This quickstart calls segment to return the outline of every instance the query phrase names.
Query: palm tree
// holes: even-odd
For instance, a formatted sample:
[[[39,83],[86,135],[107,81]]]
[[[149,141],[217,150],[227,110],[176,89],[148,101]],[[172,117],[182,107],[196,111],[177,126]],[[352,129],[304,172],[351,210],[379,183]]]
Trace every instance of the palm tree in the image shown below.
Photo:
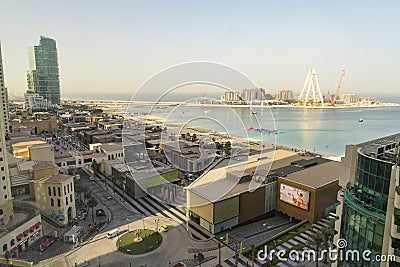
[[[230,156],[231,154],[231,142],[229,141],[228,140],[225,144],[224,149],[224,153],[225,151],[226,156]]]
[[[218,242],[218,267],[221,267],[221,244],[222,243]]]
[[[195,254],[195,258],[196,258],[199,265],[199,267],[201,267],[202,262],[203,262],[205,257],[204,257],[203,253],[199,252],[196,256]]]
[[[97,162],[96,159],[93,159],[91,166],[92,167],[94,171],[98,171],[99,167]]]
[[[8,267],[9,265],[9,260],[11,256],[11,253],[7,250],[6,252],[5,250],[4,256],[6,260],[6,266]]]
[[[318,232],[314,234],[310,236],[310,237],[307,241],[307,246],[314,250],[315,251],[316,259],[316,267],[318,267],[318,259],[321,247],[323,246],[324,242],[324,235],[320,232]]]
[[[251,253],[252,267],[254,267],[255,259],[255,254],[254,256],[255,250],[255,246],[253,243],[251,246]]]
[[[334,226],[335,226],[335,220],[331,219],[329,222],[328,226],[321,229],[321,233],[323,234],[324,240],[324,249],[328,250],[331,247],[333,247],[333,241],[334,237],[337,233]],[[324,260],[324,264],[328,262],[327,255],[328,254],[325,254]]]
[[[321,232],[323,236],[323,242],[322,246],[324,250],[328,250],[330,246],[330,237],[332,233],[332,229],[326,227],[321,229]],[[327,253],[325,253],[323,261],[324,263],[328,263]]]
[[[90,197],[89,201],[88,202],[88,207],[91,208],[92,218],[92,225],[94,222],[94,206],[95,208],[98,204],[98,202],[94,197]]]

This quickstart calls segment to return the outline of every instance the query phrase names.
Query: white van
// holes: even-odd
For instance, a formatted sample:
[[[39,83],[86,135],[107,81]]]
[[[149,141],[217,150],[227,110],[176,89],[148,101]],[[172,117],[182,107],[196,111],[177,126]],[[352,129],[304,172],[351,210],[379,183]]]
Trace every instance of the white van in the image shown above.
[[[80,175],[78,174],[76,174],[75,177],[76,180],[80,180]]]
[[[111,239],[112,238],[118,236],[119,232],[119,228],[118,228],[116,229],[115,229],[107,233],[107,238]]]

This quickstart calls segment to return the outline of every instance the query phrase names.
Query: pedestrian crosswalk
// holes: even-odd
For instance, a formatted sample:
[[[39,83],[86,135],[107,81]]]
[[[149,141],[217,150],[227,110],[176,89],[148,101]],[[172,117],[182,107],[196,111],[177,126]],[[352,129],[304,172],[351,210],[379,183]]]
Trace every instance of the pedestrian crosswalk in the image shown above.
[[[317,232],[321,231],[322,227],[329,227],[329,219],[323,219],[312,225],[312,228],[290,240],[289,240],[275,248],[276,251],[281,250],[286,250],[286,251],[290,249],[294,246],[300,244],[305,246],[310,236]],[[286,261],[282,261],[275,265],[281,267],[289,267],[300,266],[304,262],[301,260],[288,260]],[[251,261],[241,256],[238,261],[238,267],[252,266]],[[235,267],[235,259],[236,258],[232,257],[225,260],[222,264],[223,267]],[[260,267],[267,262],[261,261],[255,258],[254,266]],[[304,251],[307,247],[303,247],[300,251]]]
[[[129,209],[139,214],[146,216],[161,216],[182,222],[184,224],[188,225],[192,237],[197,240],[210,240],[214,236],[197,225],[187,220],[184,209],[180,207],[169,205],[156,199],[150,195],[142,198],[136,199],[128,195],[124,194],[120,188],[115,188],[116,193],[120,196],[124,198],[126,204],[130,205]],[[310,229],[278,246],[275,250],[289,250],[296,245],[300,244],[305,246],[310,236],[317,232],[321,231],[322,228],[329,226],[329,219],[323,219],[312,225]],[[302,261],[295,261],[287,259],[289,260],[279,262],[276,266],[284,267],[289,266],[291,267],[301,265]],[[242,267],[247,266],[252,266],[252,262],[241,254],[238,260],[238,266]],[[230,257],[223,262],[221,266],[228,267],[234,267],[236,266],[234,257]],[[266,262],[256,259],[253,266],[260,267]],[[111,180],[106,182],[111,186]],[[306,249],[304,246],[302,250]]]
[[[123,196],[126,203],[130,206],[130,210],[132,210],[137,213],[142,214],[146,216],[153,216],[157,215],[172,219],[183,223],[187,225],[190,230],[190,233],[193,238],[197,240],[207,240],[212,238],[212,235],[186,219],[185,211],[180,207],[172,206],[164,203],[150,196],[145,197],[136,199],[128,195],[123,193],[121,189],[115,186],[115,191],[119,196]],[[106,182],[112,187],[111,180]]]

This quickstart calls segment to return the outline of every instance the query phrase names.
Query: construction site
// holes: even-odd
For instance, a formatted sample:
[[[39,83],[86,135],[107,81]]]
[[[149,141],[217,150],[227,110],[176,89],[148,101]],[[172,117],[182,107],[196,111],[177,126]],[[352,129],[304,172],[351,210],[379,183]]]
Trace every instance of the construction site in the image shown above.
[[[244,89],[240,92],[228,91],[221,97],[221,102],[215,101],[209,103],[205,102],[201,104],[210,104],[217,105],[222,103],[225,105],[249,105],[253,107],[261,107],[265,106],[276,107],[296,107],[319,108],[337,108],[362,107],[398,106],[396,104],[384,103],[380,103],[371,97],[365,97],[352,93],[342,93],[344,77],[346,73],[344,68],[340,72],[337,84],[334,88],[330,87],[324,94],[320,86],[316,68],[309,68],[307,74],[306,79],[299,95],[297,97],[292,90],[283,89],[274,94],[268,93],[266,89],[260,88],[248,89]]]

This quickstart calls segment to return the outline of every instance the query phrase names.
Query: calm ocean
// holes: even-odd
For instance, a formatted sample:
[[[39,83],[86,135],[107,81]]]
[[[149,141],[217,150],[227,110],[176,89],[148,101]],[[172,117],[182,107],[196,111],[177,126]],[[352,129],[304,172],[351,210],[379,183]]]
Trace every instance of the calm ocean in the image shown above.
[[[153,114],[168,119],[201,127],[218,132],[228,132],[235,135],[260,139],[261,138],[268,142],[319,152],[335,156],[340,156],[344,154],[346,144],[358,143],[391,134],[400,132],[400,107],[370,108],[330,109],[314,109],[280,108],[270,109],[253,108],[258,114],[254,114],[247,108],[203,107],[170,107],[166,109],[154,109]],[[251,126],[257,128],[273,129],[284,132],[281,134],[264,135],[245,129]],[[130,100],[131,95],[127,94],[99,95],[95,99],[120,100]],[[388,97],[377,97],[380,102],[400,103],[400,97]],[[94,99],[90,96],[84,96],[76,97],[70,96],[76,99]],[[179,97],[174,97],[162,101],[180,101]],[[365,122],[358,122],[362,118]]]
[[[253,108],[257,112],[254,116],[248,108],[198,107],[180,107],[175,110],[171,108],[165,109],[157,109],[151,112],[155,115],[183,123],[188,122],[192,125],[201,127],[219,132],[228,132],[235,135],[252,137],[258,139],[262,138],[267,142],[273,143],[275,137],[278,144],[315,151],[335,156],[340,156],[344,154],[346,144],[353,144],[395,133],[400,132],[400,107],[374,108],[328,109],[314,109],[280,108],[270,109]],[[252,126],[256,128],[263,128],[273,130],[284,131],[280,134],[262,134],[244,129]],[[365,122],[358,122],[362,118]],[[271,112],[273,117],[272,121]]]

